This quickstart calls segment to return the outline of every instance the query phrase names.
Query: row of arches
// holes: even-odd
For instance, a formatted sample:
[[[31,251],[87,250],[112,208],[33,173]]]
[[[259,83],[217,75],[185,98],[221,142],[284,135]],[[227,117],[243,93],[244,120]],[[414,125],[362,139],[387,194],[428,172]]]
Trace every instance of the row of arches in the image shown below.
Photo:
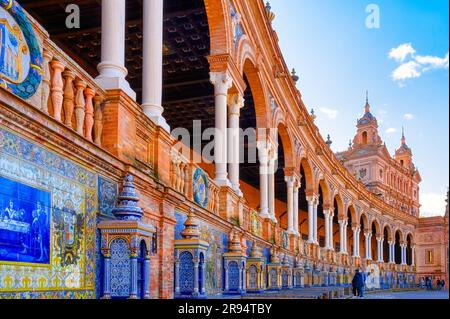
[[[239,39],[233,38],[235,22],[229,11],[231,7],[220,0],[204,0],[209,23],[211,46],[211,54],[230,54],[233,58],[245,85],[245,102],[240,119],[240,128],[270,128],[274,131],[271,141],[275,150],[273,156],[276,161],[274,173],[269,179],[268,195],[270,212],[283,229],[289,230],[290,219],[289,212],[289,187],[285,178],[294,175],[297,179],[294,202],[298,207],[298,218],[293,218],[296,222],[295,231],[306,240],[311,239],[311,222],[314,223],[314,241],[320,246],[351,253],[361,253],[357,248],[362,248],[362,252],[375,259],[382,250],[382,261],[389,262],[390,255],[394,255],[395,262],[401,263],[403,254],[401,246],[406,245],[406,258],[408,264],[412,264],[413,237],[411,233],[404,235],[400,229],[392,229],[390,225],[382,225],[377,218],[369,219],[365,213],[358,213],[354,205],[348,204],[351,200],[344,201],[343,196],[331,188],[325,177],[312,163],[317,161],[310,152],[307,156],[306,148],[299,136],[291,130],[288,116],[278,103],[278,96],[270,89],[263,76],[265,64],[261,62],[253,42],[243,26],[243,35]],[[239,172],[244,197],[258,210],[262,210],[261,203],[253,200],[255,189],[262,193],[260,173],[261,163],[257,155],[254,163],[246,161],[240,165]],[[230,91],[239,93],[238,79]],[[246,143],[245,153],[249,152],[252,143]],[[314,206],[314,217],[311,221],[311,206]],[[394,243],[393,253],[388,243]],[[367,144],[367,134],[363,142]],[[297,213],[297,206],[293,209]]]

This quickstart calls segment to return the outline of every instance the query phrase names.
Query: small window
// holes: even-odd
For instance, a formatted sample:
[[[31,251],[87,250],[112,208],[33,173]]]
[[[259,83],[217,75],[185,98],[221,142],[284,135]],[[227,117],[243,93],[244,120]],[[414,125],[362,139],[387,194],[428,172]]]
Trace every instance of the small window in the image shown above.
[[[426,255],[426,258],[425,263],[428,264],[433,264],[434,260],[434,257],[433,250],[426,250],[425,257]]]
[[[383,171],[381,168],[379,172],[380,179],[384,178],[383,177]]]
[[[368,135],[366,131],[365,130],[362,134],[362,144],[366,145],[368,140]]]
[[[403,168],[404,165],[404,160],[400,160],[400,163]]]

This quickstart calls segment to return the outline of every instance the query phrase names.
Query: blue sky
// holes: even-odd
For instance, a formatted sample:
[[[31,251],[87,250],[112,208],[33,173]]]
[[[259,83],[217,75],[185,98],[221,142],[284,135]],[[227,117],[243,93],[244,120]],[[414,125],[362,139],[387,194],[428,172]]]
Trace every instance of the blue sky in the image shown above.
[[[407,143],[413,150],[414,160],[422,175],[421,192],[422,215],[443,215],[449,176],[449,72],[448,64],[449,38],[449,0],[387,0],[375,1],[353,0],[272,0],[270,4],[276,16],[273,26],[278,35],[282,51],[289,68],[295,67],[300,78],[298,87],[308,108],[314,108],[318,117],[316,121],[323,136],[330,134],[333,142],[332,149],[336,151],[345,149],[356,132],[356,119],[362,115],[365,102],[365,91],[368,90],[373,114],[378,118],[380,134],[392,155],[400,143],[402,126],[405,126]],[[380,14],[380,28],[369,28],[365,25],[368,14],[365,9],[371,4],[377,4]]]

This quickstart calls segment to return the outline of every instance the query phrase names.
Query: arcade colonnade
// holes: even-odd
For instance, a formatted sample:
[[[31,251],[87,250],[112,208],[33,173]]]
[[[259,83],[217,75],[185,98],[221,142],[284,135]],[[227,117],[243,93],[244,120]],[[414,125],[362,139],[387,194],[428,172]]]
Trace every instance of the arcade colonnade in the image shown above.
[[[215,141],[214,164],[211,170],[182,155],[164,117],[163,95],[163,0],[143,1],[142,104],[136,102],[136,94],[128,83],[125,59],[126,45],[126,0],[101,0],[101,59],[95,80],[51,41],[43,30],[42,94],[28,101],[1,92],[1,102],[14,109],[15,114],[2,104],[0,117],[10,130],[25,135],[22,123],[28,122],[18,116],[26,110],[34,122],[29,131],[35,131],[34,138],[42,144],[42,135],[51,140],[54,152],[63,154],[80,165],[79,174],[72,174],[87,183],[91,202],[86,207],[91,215],[95,214],[95,202],[109,190],[109,205],[119,205],[111,211],[96,216],[88,218],[91,232],[100,231],[105,270],[120,265],[110,247],[120,246],[134,282],[132,296],[136,295],[139,268],[146,278],[143,296],[158,293],[159,298],[169,298],[185,289],[180,283],[193,282],[194,295],[206,292],[204,283],[209,242],[203,240],[199,224],[221,232],[219,241],[228,236],[228,247],[212,258],[223,258],[225,265],[224,276],[238,285],[237,291],[245,291],[247,278],[258,278],[259,286],[253,289],[292,286],[295,266],[309,272],[308,284],[334,285],[337,281],[329,275],[375,264],[387,272],[413,273],[416,218],[389,205],[370,192],[345,169],[322,138],[311,114],[307,110],[281,54],[271,22],[274,16],[262,1],[204,0],[210,32],[209,79],[214,92]],[[251,102],[244,99],[247,84],[252,92],[256,120],[258,187],[250,188],[241,177],[239,130],[244,107]],[[167,265],[183,263],[191,264],[193,271],[188,273]],[[182,232],[176,216],[189,213]],[[91,278],[86,291],[91,296],[96,278]],[[122,176],[126,176],[117,202],[114,189],[119,190]],[[90,232],[90,257],[96,253]],[[284,159],[284,167],[277,167],[281,153]],[[280,187],[286,190],[285,199],[280,200]],[[250,255],[247,250],[249,241],[254,243]],[[70,85],[75,77],[76,95]],[[225,285],[224,290],[232,290],[231,285]],[[193,210],[200,221],[194,221]],[[258,249],[264,248],[264,258]],[[75,106],[74,123],[71,116]],[[62,168],[75,167],[73,163]],[[286,224],[282,219],[286,213]]]
[[[215,101],[215,126],[216,130],[215,143],[215,181],[219,187],[229,187],[241,197],[239,170],[239,128],[240,110],[244,107],[245,101],[243,95],[243,75],[238,72],[230,72],[228,67],[222,71],[215,71],[217,65],[211,65],[210,81],[214,87]],[[145,114],[158,125],[169,132],[170,128],[163,116],[164,109],[162,105],[162,82],[163,22],[163,0],[143,1],[143,60],[142,107]],[[95,80],[105,89],[121,89],[133,99],[137,96],[132,90],[126,79],[128,71],[125,67],[125,8],[126,0],[102,0],[102,17],[101,62],[98,66],[99,75]],[[368,260],[383,261],[383,250],[385,238],[381,232],[372,233],[371,228],[361,229],[359,222],[351,224],[352,235],[347,232],[348,221],[343,213],[335,212],[329,203],[334,199],[321,198],[324,202],[324,225],[325,249],[334,251],[333,234],[333,219],[335,214],[339,214],[339,239],[340,253],[349,254],[348,236],[352,236],[354,245],[350,255]],[[270,124],[271,120],[266,118],[267,127],[258,127],[257,143],[260,179],[260,199],[259,212],[261,217],[277,223],[275,208],[275,179],[278,143],[273,142],[277,136],[277,126]],[[287,192],[287,234],[299,237],[299,202],[300,173],[291,167],[284,167]],[[317,217],[318,216],[319,196],[315,186],[319,183],[313,178],[307,186],[308,192],[306,197],[307,203],[308,244],[319,246]],[[390,264],[400,259],[400,264],[407,265],[407,250],[414,257],[414,245],[407,246],[406,237],[402,237],[398,243],[400,258],[396,258],[396,245],[395,238],[388,238],[388,255]],[[372,245],[372,236],[376,236],[376,244]],[[215,63],[216,59],[209,57],[211,64]],[[376,256],[372,256],[372,249],[376,250]],[[410,258],[410,264],[414,264],[414,258]],[[240,22],[232,21],[235,27]],[[259,129],[264,129],[261,135]]]

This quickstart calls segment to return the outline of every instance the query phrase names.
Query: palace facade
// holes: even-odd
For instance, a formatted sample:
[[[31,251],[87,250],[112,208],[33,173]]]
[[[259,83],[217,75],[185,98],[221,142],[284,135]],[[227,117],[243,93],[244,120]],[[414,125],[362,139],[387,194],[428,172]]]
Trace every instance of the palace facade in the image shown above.
[[[373,277],[372,288],[406,288],[416,285],[418,266],[425,262],[417,238],[421,227],[419,195],[420,176],[404,137],[393,159],[382,142],[367,100],[364,116],[357,122],[357,135],[347,152],[334,154],[320,133],[296,86],[298,78],[285,64],[272,22],[276,15],[264,1],[222,0],[91,0],[79,1],[80,29],[69,29],[67,23],[77,11],[66,10],[71,1],[0,0],[0,256],[0,298],[209,298],[222,294],[244,294],[305,287],[347,287],[356,268],[362,268]],[[202,141],[199,148],[189,144],[203,134],[194,121],[201,121],[202,129],[215,128],[213,161],[208,161],[203,150],[211,144]],[[256,129],[255,138],[247,137],[242,148],[237,130]],[[179,143],[179,128],[190,138]]]

